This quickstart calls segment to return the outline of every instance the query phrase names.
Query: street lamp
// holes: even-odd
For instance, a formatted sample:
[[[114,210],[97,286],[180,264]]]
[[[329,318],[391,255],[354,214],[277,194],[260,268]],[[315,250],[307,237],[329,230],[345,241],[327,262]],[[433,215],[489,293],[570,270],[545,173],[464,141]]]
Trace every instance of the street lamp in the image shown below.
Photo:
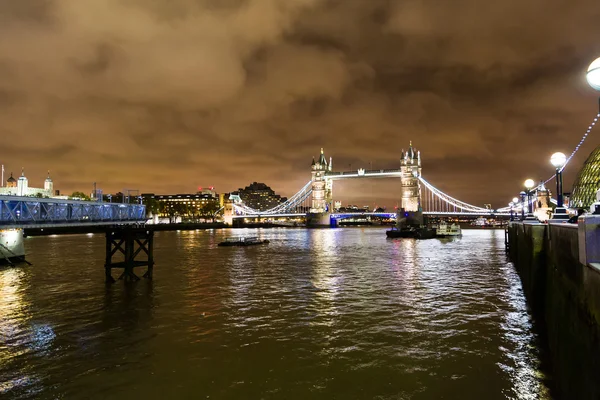
[[[531,179],[527,179],[524,183],[525,189],[526,187],[527,199],[527,204],[528,214],[526,220],[530,220],[534,219],[533,214],[533,209],[531,197],[532,191],[531,189],[535,186],[535,182]]]
[[[552,219],[559,220],[567,220],[569,219],[566,208],[564,208],[563,203],[563,194],[562,175],[562,171],[567,161],[566,155],[560,152],[555,152],[551,157],[550,162],[554,167],[556,171],[556,181],[557,189],[556,193],[557,199],[557,206],[554,213]]]
[[[521,201],[521,220],[524,220],[525,218],[525,214],[524,214],[526,198],[526,193],[525,191],[521,191],[520,193]]]
[[[594,89],[600,91],[600,58],[598,58],[592,62],[588,68],[586,77],[589,85]]]
[[[592,62],[588,68],[586,76],[588,84],[595,90],[600,91],[600,58],[598,58]],[[599,115],[600,113],[600,98],[599,100]]]

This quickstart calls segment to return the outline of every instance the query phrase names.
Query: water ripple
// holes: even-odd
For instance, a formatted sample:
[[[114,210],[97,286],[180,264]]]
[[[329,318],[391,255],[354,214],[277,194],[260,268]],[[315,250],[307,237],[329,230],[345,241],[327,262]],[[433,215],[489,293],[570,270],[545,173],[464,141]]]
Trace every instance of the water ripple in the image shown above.
[[[487,399],[550,399],[539,363],[538,346],[518,276],[504,255],[502,231],[466,231],[461,240],[387,240],[381,229],[304,230],[300,229],[245,230],[166,232],[157,233],[155,281],[126,285],[119,283],[108,288],[102,284],[104,240],[100,235],[27,239],[26,247],[35,266],[0,269],[0,397],[12,398],[206,398],[430,399],[434,398]],[[247,248],[217,248],[217,243],[227,235],[257,235],[270,240],[270,245]]]

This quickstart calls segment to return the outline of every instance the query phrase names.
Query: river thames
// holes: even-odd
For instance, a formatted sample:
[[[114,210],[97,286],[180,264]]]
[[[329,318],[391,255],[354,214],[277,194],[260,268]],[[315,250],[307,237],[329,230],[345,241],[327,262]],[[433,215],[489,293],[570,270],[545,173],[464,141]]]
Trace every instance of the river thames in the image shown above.
[[[464,230],[460,240],[388,240],[383,229],[344,228],[340,229],[242,229],[156,233],[154,280],[105,286],[103,265],[105,244],[103,235],[76,235],[26,238],[25,247],[33,266],[0,267],[0,397],[4,399],[129,399],[133,398],[218,399],[551,399],[540,364],[540,348],[516,271],[505,256],[503,230]],[[269,245],[243,248],[216,247],[227,236],[256,236],[271,240]]]

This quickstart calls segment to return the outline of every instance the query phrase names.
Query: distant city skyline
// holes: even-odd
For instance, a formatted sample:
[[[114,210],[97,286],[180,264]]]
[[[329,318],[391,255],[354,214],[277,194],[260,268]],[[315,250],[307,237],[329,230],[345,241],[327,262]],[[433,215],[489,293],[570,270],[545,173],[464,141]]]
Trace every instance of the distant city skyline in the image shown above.
[[[402,150],[411,139],[422,152],[424,177],[440,189],[471,204],[505,206],[520,189],[525,178],[546,179],[553,173],[548,157],[557,150],[570,154],[598,109],[597,95],[585,82],[586,67],[600,55],[600,10],[595,0],[581,0],[576,7],[567,2],[509,0],[488,4],[473,0],[404,2],[383,0],[190,1],[26,1],[0,2],[0,82],[0,135],[8,139],[0,151],[1,163],[25,168],[29,176],[43,176],[49,168],[62,192],[89,191],[94,181],[107,193],[132,188],[145,192],[166,193],[189,192],[199,185],[212,184],[221,192],[232,191],[254,181],[264,182],[283,196],[291,196],[310,179],[310,162],[323,146],[334,159],[334,169],[397,168]],[[399,183],[393,180],[362,181],[337,184],[333,197],[354,204],[377,202],[390,206],[400,201]],[[600,144],[600,134],[594,131],[565,171],[564,186],[568,192],[586,157]]]

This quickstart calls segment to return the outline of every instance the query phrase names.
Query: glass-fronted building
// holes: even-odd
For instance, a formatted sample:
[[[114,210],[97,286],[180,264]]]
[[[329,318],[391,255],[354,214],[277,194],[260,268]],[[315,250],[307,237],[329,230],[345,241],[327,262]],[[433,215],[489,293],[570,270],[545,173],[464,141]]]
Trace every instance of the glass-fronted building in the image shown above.
[[[589,208],[596,200],[596,193],[600,187],[600,145],[589,156],[580,170],[574,183],[569,206],[572,208]]]

